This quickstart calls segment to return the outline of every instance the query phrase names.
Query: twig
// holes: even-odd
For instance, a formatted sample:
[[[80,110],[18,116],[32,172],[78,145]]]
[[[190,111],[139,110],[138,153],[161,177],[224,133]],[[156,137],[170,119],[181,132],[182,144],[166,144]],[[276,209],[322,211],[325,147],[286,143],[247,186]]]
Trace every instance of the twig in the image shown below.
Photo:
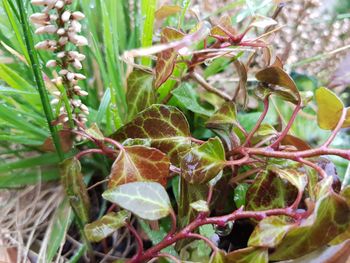
[[[343,124],[346,118],[347,113],[347,109],[345,108],[343,108],[341,116],[336,127],[335,128],[332,132],[330,136],[327,140],[321,147],[328,147],[332,142],[342,127]]]

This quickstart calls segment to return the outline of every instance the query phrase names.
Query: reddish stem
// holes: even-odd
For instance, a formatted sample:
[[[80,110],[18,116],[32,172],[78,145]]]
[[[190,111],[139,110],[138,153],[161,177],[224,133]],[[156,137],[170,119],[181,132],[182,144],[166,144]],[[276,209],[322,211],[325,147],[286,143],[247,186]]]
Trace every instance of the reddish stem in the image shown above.
[[[277,148],[279,144],[284,138],[288,133],[291,127],[294,122],[297,115],[300,110],[302,109],[301,102],[299,102],[293,112],[291,117],[288,122],[287,125],[283,131],[279,136],[275,142],[270,146],[271,148],[275,149]]]
[[[124,150],[124,146],[118,142],[110,138],[104,138],[104,141],[109,143],[113,145],[119,149],[120,150]]]
[[[106,154],[103,150],[99,149],[88,149],[83,151],[82,151],[75,155],[77,156],[74,156],[78,159],[80,159],[84,156],[88,154],[95,153],[103,154],[107,155]]]
[[[325,178],[327,175],[326,173],[321,167],[314,163],[310,161],[306,160],[302,158],[297,158],[297,162],[298,160],[299,162],[304,164],[312,168],[318,172],[321,177],[321,178]]]
[[[243,145],[241,146],[250,145],[250,141],[253,136],[259,128],[261,124],[265,118],[267,114],[269,107],[269,101],[268,96],[264,99],[263,104],[264,102],[264,107],[263,111],[258,120],[256,124],[249,134],[248,135]]]
[[[343,124],[346,118],[347,113],[347,109],[345,107],[342,112],[342,114],[338,123],[334,130],[332,132],[330,136],[327,140],[321,147],[328,147],[332,142],[342,127]]]
[[[143,247],[143,243],[142,239],[135,228],[129,223],[128,222],[126,226],[129,230],[134,236],[136,240],[138,247],[137,252],[134,257],[129,261],[131,262],[141,262],[141,258],[143,254],[144,250]]]
[[[203,225],[210,224],[215,224],[221,226],[226,226],[227,222],[245,218],[253,218],[257,220],[262,220],[268,216],[277,215],[286,215],[296,219],[300,219],[301,218],[300,214],[295,213],[290,207],[282,209],[276,209],[264,211],[242,211],[242,209],[239,209],[228,215],[208,218],[200,215],[193,221],[179,232],[175,234],[170,237],[163,239],[161,242],[147,250],[139,257],[135,257],[130,260],[129,263],[133,263],[142,262],[154,257],[157,257],[158,253],[163,249],[171,245],[180,240],[185,238],[194,237],[192,232],[199,227]]]
[[[226,166],[241,165],[245,163],[245,162],[249,160],[249,156],[248,154],[244,154],[244,157],[240,159],[236,160],[234,160],[226,161],[225,164]]]

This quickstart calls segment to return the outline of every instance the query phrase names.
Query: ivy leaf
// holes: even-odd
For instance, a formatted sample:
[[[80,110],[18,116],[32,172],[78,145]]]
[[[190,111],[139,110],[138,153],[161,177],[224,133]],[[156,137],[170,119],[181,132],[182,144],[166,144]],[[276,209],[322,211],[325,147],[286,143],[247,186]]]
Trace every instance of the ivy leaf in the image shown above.
[[[196,94],[192,88],[190,84],[186,82],[182,84],[177,88],[171,92],[179,101],[179,103],[185,107],[187,109],[193,112],[207,116],[213,115],[212,114],[212,112],[206,109],[199,104],[197,100]]]
[[[226,130],[230,130],[233,126],[233,125],[237,123],[237,111],[235,103],[231,102],[225,102],[220,108],[220,109],[213,114],[206,123],[206,126],[209,128],[221,129]]]
[[[293,228],[288,232],[279,245],[275,248],[273,253],[270,255],[270,259],[274,261],[293,259],[304,255],[319,248],[327,244],[338,235],[346,230],[350,223],[350,208],[344,198],[334,192],[331,187],[333,181],[332,177],[327,177],[318,183],[316,187],[316,201],[314,209],[311,215],[302,221],[298,226]]]
[[[298,189],[299,192],[303,191],[308,182],[307,177],[308,176],[304,173],[302,173],[295,169],[281,169],[277,167],[273,166],[272,166],[268,168],[268,169],[279,176],[279,177],[288,181],[289,182]]]
[[[111,212],[105,215],[101,218],[89,224],[85,225],[84,230],[85,234],[89,241],[94,242],[98,242],[102,240],[120,228],[126,225],[127,221],[129,218],[129,212],[122,210],[117,213],[113,212]]]
[[[268,253],[267,249],[263,248],[258,248],[248,247],[243,249],[239,249],[227,254],[226,257],[226,263],[268,263]]]
[[[174,48],[170,48],[161,52],[157,54],[157,60],[155,70],[155,78],[154,85],[156,89],[160,87],[171,75],[173,72],[178,54]],[[186,35],[176,29],[170,27],[166,27],[162,30],[161,37],[161,43],[165,44],[173,41],[182,39]]]
[[[333,130],[337,125],[341,117],[344,106],[343,102],[339,99],[337,95],[325,87],[320,87],[322,88],[317,89],[315,95],[316,101],[318,106],[317,117],[318,124],[320,128],[327,130]],[[348,108],[347,112],[346,119],[342,127],[350,127],[350,111]]]
[[[151,148],[143,146],[129,146],[120,151],[119,155],[115,161],[112,167],[108,188],[111,188],[119,185],[136,181],[154,181],[159,183],[165,186],[167,181],[167,177],[169,174],[170,161],[168,157],[163,153],[155,148]]]
[[[219,138],[215,137],[210,139],[206,142],[201,145],[195,147],[190,150],[182,159],[181,164],[182,177],[190,183],[195,184],[201,184],[206,183],[212,179],[224,168],[225,164],[225,153],[224,148]]]
[[[247,210],[251,210],[256,211],[264,210],[276,208],[282,208],[291,205],[294,201],[297,195],[297,189],[288,182],[282,179],[276,174],[270,170],[266,170],[258,174],[255,180],[248,190],[246,196],[246,206]]]
[[[150,139],[152,147],[156,148],[165,153],[170,157],[171,162],[175,165],[179,164],[180,155],[189,149],[191,144],[189,126],[185,117],[181,111],[174,107],[163,105],[155,104],[136,115],[134,119],[121,128],[110,137],[118,141],[123,141],[130,138],[135,139]]]
[[[133,213],[139,217],[143,219],[150,220],[157,220],[167,216],[170,212],[172,208],[171,207],[169,196],[163,186],[158,183],[154,182],[131,182],[133,183],[124,184],[108,190],[102,194],[103,198],[118,205],[123,208]]]
[[[282,68],[274,66],[270,66],[260,71],[256,74],[256,78],[261,82],[273,85],[277,85],[278,86],[269,87],[272,92],[280,96],[286,100],[296,104],[300,102],[301,98],[300,94],[294,81]]]
[[[63,152],[67,153],[68,152],[72,149],[73,144],[72,133],[71,131],[63,130],[62,130],[58,132],[58,135],[60,139],[60,144],[63,151]],[[49,137],[48,137],[40,147],[40,151],[41,150],[45,152],[56,152],[56,149],[51,136]]]
[[[62,163],[60,167],[62,184],[69,199],[70,203],[72,207],[79,219],[83,224],[87,223],[89,220],[90,203],[85,183],[84,184],[83,176],[81,172],[81,166],[79,160],[75,158],[69,158]]]
[[[207,202],[204,200],[200,200],[196,201],[190,204],[191,207],[198,212],[208,212],[209,210],[209,208]]]
[[[256,15],[252,18],[254,19],[252,23],[251,22],[250,27],[266,28],[267,27],[272,26],[277,24],[276,20],[273,19],[265,16],[260,15]]]
[[[179,12],[182,10],[180,6],[176,5],[162,5],[155,13],[155,17],[157,20],[161,20],[166,18]]]
[[[237,31],[233,28],[232,23],[231,17],[228,15],[223,15],[219,20],[218,24],[214,26],[211,30],[211,35],[214,35],[228,37],[227,33],[223,30],[221,29],[223,28],[227,31],[233,35],[237,35]]]
[[[127,91],[126,95],[128,110],[128,120],[132,119],[136,114],[150,106],[156,102],[156,97],[155,92],[153,88],[153,75],[143,71],[139,69],[135,69],[129,76],[127,80]]]
[[[294,225],[286,222],[285,217],[275,216],[270,217],[266,218],[259,222],[259,223],[255,228],[248,241],[248,246],[255,247],[268,247],[272,248],[279,244],[282,240],[288,231],[294,227]]]

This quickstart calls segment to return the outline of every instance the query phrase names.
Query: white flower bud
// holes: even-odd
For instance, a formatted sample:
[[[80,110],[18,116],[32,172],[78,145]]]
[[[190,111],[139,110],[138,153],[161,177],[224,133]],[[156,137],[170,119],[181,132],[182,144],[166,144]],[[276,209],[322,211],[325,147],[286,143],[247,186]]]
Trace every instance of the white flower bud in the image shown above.
[[[74,86],[73,88],[74,92],[77,92],[81,90],[82,89],[78,86]]]
[[[72,59],[76,59],[80,61],[82,61],[86,58],[85,55],[82,54],[76,51],[69,51],[69,55]]]
[[[75,75],[74,73],[70,72],[67,74],[67,78],[70,82],[71,81],[74,79]]]
[[[54,84],[61,84],[62,82],[62,77],[58,77],[51,80]]]
[[[65,4],[64,1],[60,0],[58,0],[55,5],[55,8],[60,9],[62,9],[63,8]]]
[[[80,61],[76,59],[75,59],[72,64],[74,68],[78,69],[76,70],[81,70],[82,69],[82,65]]]
[[[46,63],[46,67],[50,68],[51,67],[56,67],[57,66],[57,62],[54,60],[50,60]]]
[[[72,99],[71,103],[75,108],[79,108],[82,104],[81,100],[77,99],[73,100]]]
[[[35,32],[35,34],[43,34],[47,33],[48,34],[52,34],[56,32],[57,31],[57,27],[53,25],[46,25],[48,26],[43,26],[38,28]]]
[[[48,23],[49,18],[48,14],[42,13],[35,13],[30,16],[31,23],[32,22],[38,24],[44,25]]]
[[[77,73],[76,72],[75,77],[76,79],[81,80],[85,80],[86,78],[83,74]]]
[[[64,123],[69,121],[69,117],[67,116],[63,118],[63,121]]]
[[[89,114],[89,110],[87,106],[83,104],[81,104],[79,108],[85,113],[88,115]]]
[[[52,21],[56,21],[58,18],[59,17],[55,14],[50,14],[50,20]]]
[[[67,75],[69,73],[68,70],[64,69],[63,69],[59,71],[59,75]]]
[[[81,12],[77,11],[72,13],[72,18],[76,20],[81,20],[85,18],[85,15]]]
[[[88,45],[88,43],[87,39],[83,36],[78,35],[74,35],[74,36],[70,38],[71,42],[75,44],[77,46],[83,46]]]
[[[43,50],[47,49],[46,50],[50,48],[49,41],[47,40],[43,40],[45,41],[38,42],[35,46],[36,49],[45,49]]]
[[[67,44],[68,42],[68,37],[60,37],[58,41],[58,44],[61,46],[63,46]]]
[[[62,52],[57,53],[57,58],[61,58],[60,59],[65,57],[66,56],[66,52],[62,51]]]
[[[82,28],[81,24],[77,21],[75,20],[74,19],[71,23],[71,29],[75,32],[80,33]]]
[[[66,11],[62,14],[61,19],[63,22],[68,22],[71,16],[71,12],[70,11]]]
[[[88,95],[88,92],[83,90],[79,90],[81,91],[76,92],[76,95],[81,96],[83,97]]]
[[[57,34],[60,35],[64,35],[66,31],[65,30],[64,28],[60,28],[57,30]]]

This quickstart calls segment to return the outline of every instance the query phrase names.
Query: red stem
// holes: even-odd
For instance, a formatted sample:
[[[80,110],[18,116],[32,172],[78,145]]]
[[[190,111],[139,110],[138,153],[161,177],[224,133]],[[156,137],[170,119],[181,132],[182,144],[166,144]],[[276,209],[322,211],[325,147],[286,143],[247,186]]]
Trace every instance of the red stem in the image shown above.
[[[82,151],[75,155],[77,156],[74,156],[78,159],[80,159],[84,156],[88,154],[94,153],[105,154],[106,154],[103,150],[99,149],[89,149]]]
[[[203,225],[210,224],[215,224],[220,226],[224,226],[227,222],[245,218],[253,218],[257,220],[262,220],[268,216],[277,215],[286,215],[296,219],[300,219],[301,218],[300,214],[295,213],[290,207],[282,209],[275,209],[263,211],[242,211],[242,209],[239,209],[228,215],[208,218],[200,215],[193,221],[179,232],[170,237],[171,238],[163,239],[161,242],[147,250],[139,257],[135,257],[130,260],[129,263],[136,263],[145,261],[149,259],[157,256],[159,251],[171,245],[179,240],[191,237],[194,237],[192,231]]]
[[[304,164],[312,168],[318,172],[321,177],[321,178],[325,178],[327,175],[326,173],[321,167],[314,163],[310,161],[306,160],[302,158],[298,158],[297,161],[299,161],[299,162]]]
[[[298,113],[301,109],[302,108],[301,103],[300,101],[294,110],[290,119],[289,120],[287,125],[283,131],[279,136],[275,142],[270,146],[271,148],[275,149],[277,148],[279,144],[284,138],[288,133],[292,125],[293,124]]]
[[[134,257],[129,261],[131,262],[140,262],[144,251],[143,246],[143,242],[140,236],[135,228],[129,223],[128,222],[126,226],[129,230],[134,236],[136,240],[138,247],[137,252]]]
[[[346,118],[347,113],[347,109],[345,107],[342,112],[342,114],[338,123],[334,130],[332,132],[330,136],[327,140],[321,147],[328,147],[332,142],[341,128]]]
[[[262,122],[265,118],[267,114],[269,107],[269,102],[268,97],[266,97],[263,102],[264,104],[264,109],[257,122],[255,126],[248,135],[243,145],[241,146],[250,145],[250,141],[253,136],[259,128]]]

